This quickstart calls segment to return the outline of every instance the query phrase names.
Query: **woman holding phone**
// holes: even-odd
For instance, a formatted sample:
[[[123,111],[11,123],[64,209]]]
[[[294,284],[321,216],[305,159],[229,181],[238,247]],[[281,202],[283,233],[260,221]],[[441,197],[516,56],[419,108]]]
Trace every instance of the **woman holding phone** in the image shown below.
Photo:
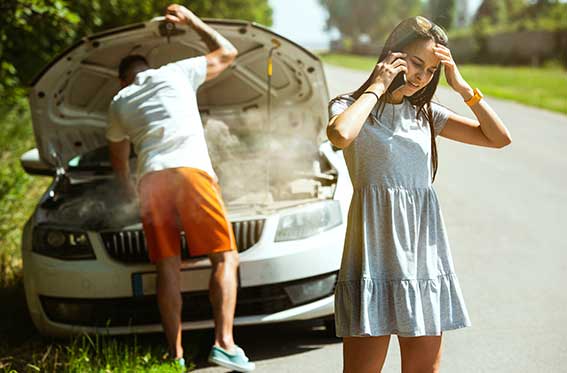
[[[448,39],[442,29],[423,17],[415,17],[402,21],[390,34],[373,72],[366,82],[355,92],[336,97],[329,104],[330,119],[327,129],[328,138],[336,146],[343,149],[354,191],[349,212],[343,257],[335,295],[335,304],[337,335],[343,338],[344,371],[348,373],[376,372],[382,370],[391,335],[397,335],[401,352],[403,372],[438,372],[440,363],[442,332],[469,326],[470,322],[453,265],[448,241],[436,194],[432,186],[437,169],[437,151],[435,137],[439,135],[460,142],[487,147],[502,148],[511,142],[510,134],[498,116],[487,103],[478,89],[474,89],[462,78],[448,48]],[[442,68],[449,86],[460,95],[473,112],[477,120],[462,117],[431,101],[440,78]]]

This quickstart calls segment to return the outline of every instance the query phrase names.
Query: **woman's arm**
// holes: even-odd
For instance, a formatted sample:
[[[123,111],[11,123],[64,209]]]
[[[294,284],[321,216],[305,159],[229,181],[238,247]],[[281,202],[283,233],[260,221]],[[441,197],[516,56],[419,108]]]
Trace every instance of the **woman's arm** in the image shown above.
[[[472,120],[456,114],[451,114],[448,119],[440,135],[453,140],[469,144],[488,147],[501,148],[511,143],[511,137],[508,130],[494,110],[489,105],[483,98],[470,107],[474,114],[477,120]],[[474,96],[473,89],[462,77],[452,57],[449,49],[443,46],[439,45],[435,49],[436,55],[440,58],[440,62],[444,64],[446,78],[449,85],[467,101]]]
[[[373,72],[373,82],[366,90],[376,94],[363,94],[350,106],[342,113],[331,118],[327,128],[327,135],[332,144],[339,148],[346,148],[357,137],[366,119],[376,104],[378,98],[384,93],[391,82],[399,72],[407,72],[407,63],[401,57],[405,57],[405,53],[392,53],[382,62],[377,64]]]

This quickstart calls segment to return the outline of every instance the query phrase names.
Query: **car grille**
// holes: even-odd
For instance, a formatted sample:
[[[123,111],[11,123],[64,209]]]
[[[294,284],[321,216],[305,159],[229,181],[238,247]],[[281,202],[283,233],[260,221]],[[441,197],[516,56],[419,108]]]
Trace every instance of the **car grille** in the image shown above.
[[[160,324],[160,316],[156,298],[152,295],[147,296],[107,299],[89,299],[59,298],[44,296],[40,296],[43,309],[48,318],[52,321],[65,324],[98,327],[111,327]],[[260,315],[268,315],[322,299],[333,294],[337,277],[337,271],[326,274],[291,282],[252,287],[239,288],[238,293],[235,313],[236,317]],[[182,293],[183,304],[182,309],[182,322],[212,320],[212,311],[207,290],[195,292]],[[309,297],[295,304],[289,294],[289,286],[311,288]],[[332,286],[317,287],[317,285],[327,282]]]
[[[149,261],[147,246],[144,232],[141,230],[108,231],[100,233],[107,252],[112,258],[121,262],[132,263],[148,263]],[[238,251],[242,252],[247,250],[259,241],[264,225],[265,219],[258,219],[256,220],[251,220],[232,222],[232,226],[234,233]],[[190,249],[188,247],[184,232],[181,232],[181,253],[182,259],[186,260],[195,257],[190,255]]]

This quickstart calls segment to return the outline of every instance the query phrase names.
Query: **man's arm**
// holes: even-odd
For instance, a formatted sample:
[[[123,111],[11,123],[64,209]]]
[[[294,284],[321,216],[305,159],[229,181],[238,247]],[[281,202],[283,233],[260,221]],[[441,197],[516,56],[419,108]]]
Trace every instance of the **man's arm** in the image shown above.
[[[181,24],[186,24],[192,27],[201,37],[203,41],[207,46],[210,52],[205,56],[207,60],[207,72],[206,81],[216,77],[232,64],[238,53],[237,49],[229,41],[199,18],[193,13],[185,7],[177,4],[168,5],[166,12],[166,19],[171,22]]]
[[[119,142],[109,141],[110,158],[112,167],[123,190],[125,190],[129,198],[132,198],[136,196],[136,189],[130,178],[129,156],[130,154],[130,143],[128,139],[126,139]]]

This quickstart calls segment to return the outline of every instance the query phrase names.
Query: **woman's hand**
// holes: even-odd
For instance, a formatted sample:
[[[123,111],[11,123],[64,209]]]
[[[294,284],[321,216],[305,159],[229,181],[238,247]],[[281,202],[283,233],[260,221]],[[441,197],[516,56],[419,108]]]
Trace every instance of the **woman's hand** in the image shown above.
[[[466,100],[470,99],[473,95],[473,91],[471,87],[464,79],[460,73],[455,62],[454,61],[450,51],[447,47],[437,44],[434,50],[437,57],[440,58],[440,62],[444,65],[444,70],[446,79],[450,87],[460,94]]]
[[[398,52],[390,52],[390,54],[381,62],[376,65],[372,74],[372,82],[368,90],[376,91],[379,88],[381,94],[385,92],[397,75],[401,72],[407,73],[407,63],[404,59],[407,55],[406,53]]]

